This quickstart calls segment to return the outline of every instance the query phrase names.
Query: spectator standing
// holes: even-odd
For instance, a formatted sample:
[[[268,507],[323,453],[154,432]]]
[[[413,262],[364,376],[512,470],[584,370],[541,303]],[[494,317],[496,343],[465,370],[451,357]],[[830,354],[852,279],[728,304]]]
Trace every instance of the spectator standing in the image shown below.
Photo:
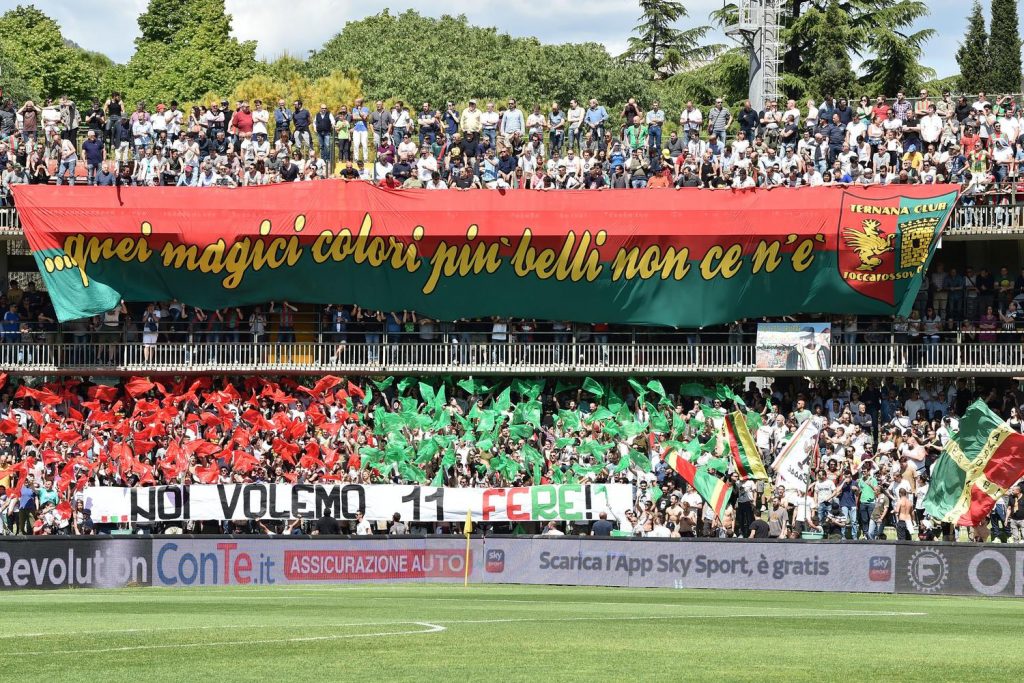
[[[87,133],[87,137],[82,146],[82,151],[86,161],[87,177],[87,185],[96,185],[96,176],[103,163],[106,159],[106,149],[102,140],[97,138],[97,132],[94,128],[90,128]]]
[[[368,150],[368,134],[370,122],[370,111],[364,104],[364,99],[361,97],[356,99],[351,111],[351,154],[348,160],[369,161]]]

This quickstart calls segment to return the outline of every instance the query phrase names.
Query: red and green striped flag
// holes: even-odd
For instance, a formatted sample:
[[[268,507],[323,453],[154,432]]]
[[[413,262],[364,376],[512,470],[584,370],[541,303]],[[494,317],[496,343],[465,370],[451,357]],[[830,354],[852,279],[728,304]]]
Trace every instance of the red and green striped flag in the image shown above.
[[[1024,436],[1014,431],[1000,418],[989,409],[980,399],[970,406],[960,421],[960,431],[949,441],[932,469],[930,486],[925,501],[925,509],[932,517],[965,526],[976,526],[984,523],[997,500],[1024,475]]]
[[[768,476],[744,415],[738,410],[726,416],[725,423],[725,429],[732,457],[737,470],[741,476],[754,479],[769,480]]]
[[[675,451],[670,451],[666,457],[667,464],[690,484],[712,508],[716,514],[721,518],[728,503],[732,488],[720,479],[710,474],[703,468],[698,468],[686,458],[681,456]]]

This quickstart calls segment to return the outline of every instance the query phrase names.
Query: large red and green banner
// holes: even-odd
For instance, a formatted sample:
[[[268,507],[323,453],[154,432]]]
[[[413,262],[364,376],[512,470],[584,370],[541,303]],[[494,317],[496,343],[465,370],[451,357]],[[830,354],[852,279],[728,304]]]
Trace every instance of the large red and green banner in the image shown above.
[[[377,310],[412,310],[442,320],[494,315],[570,321],[702,326],[744,318],[802,313],[891,314],[908,312],[957,196],[956,185],[754,190],[465,191],[385,190],[362,182],[322,181],[233,189],[15,186],[15,200],[30,244],[61,321],[108,311],[120,301],[177,300],[206,309],[283,300],[311,303],[352,303]]]
[[[984,401],[980,400],[970,406],[960,421],[958,433],[947,443],[941,455],[932,468],[930,485],[924,504],[926,511],[935,518],[951,523],[967,526],[984,525],[997,501],[1024,476],[1024,437],[988,408]]]

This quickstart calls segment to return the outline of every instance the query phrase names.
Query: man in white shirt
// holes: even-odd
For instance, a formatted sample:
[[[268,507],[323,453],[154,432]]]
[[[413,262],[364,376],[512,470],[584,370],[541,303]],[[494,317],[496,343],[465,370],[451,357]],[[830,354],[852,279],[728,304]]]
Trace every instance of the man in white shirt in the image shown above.
[[[374,535],[371,526],[367,520],[365,520],[363,512],[359,511],[356,518],[356,535],[363,536]]]
[[[920,136],[925,145],[932,144],[938,145],[942,132],[944,124],[941,118],[936,113],[936,109],[934,105],[930,105],[925,115],[921,117],[919,124]]]
[[[581,127],[585,117],[585,109],[581,107],[575,99],[570,101],[570,106],[566,113],[566,120],[568,124],[570,153],[574,147],[579,149],[581,141],[580,137]]]
[[[692,101],[688,101],[685,108],[682,112],[679,120],[686,140],[699,136],[699,133],[702,127],[703,116],[700,110],[694,107]]]
[[[438,171],[437,159],[431,155],[428,148],[424,147],[421,151],[419,157],[416,161],[417,174],[418,178],[422,183],[427,184],[431,179],[434,172]]]

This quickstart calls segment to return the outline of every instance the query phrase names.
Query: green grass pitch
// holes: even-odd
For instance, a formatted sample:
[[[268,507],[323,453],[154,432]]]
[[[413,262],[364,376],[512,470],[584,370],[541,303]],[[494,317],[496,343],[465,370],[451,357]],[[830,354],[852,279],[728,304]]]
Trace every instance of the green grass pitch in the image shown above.
[[[1023,603],[1011,600],[883,595],[561,587],[406,585],[28,591],[3,593],[0,636],[5,681],[187,681],[384,680],[456,683],[464,681],[696,680],[707,681],[885,681],[1005,680],[1022,643]]]

